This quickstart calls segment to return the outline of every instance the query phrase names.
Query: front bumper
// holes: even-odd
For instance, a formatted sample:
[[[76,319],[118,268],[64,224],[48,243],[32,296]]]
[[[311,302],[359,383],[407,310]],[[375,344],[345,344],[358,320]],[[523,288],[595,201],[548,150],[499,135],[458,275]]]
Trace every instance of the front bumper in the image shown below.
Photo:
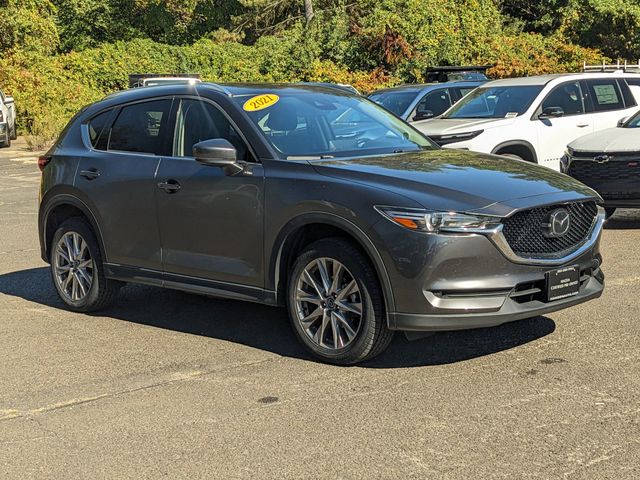
[[[489,235],[472,234],[456,235],[431,235],[409,232],[385,219],[375,224],[369,233],[377,244],[389,278],[392,296],[387,313],[389,328],[397,330],[432,331],[487,327],[525,318],[533,317],[572,306],[600,296],[604,287],[604,276],[601,270],[602,259],[599,252],[599,244],[604,215],[601,210],[587,242],[572,254],[554,261],[530,260],[514,257]],[[580,273],[580,292],[573,297],[547,302],[547,272],[568,266],[578,266]]]
[[[491,327],[518,320],[534,317],[563,309],[600,297],[604,288],[604,276],[599,268],[590,275],[586,275],[582,282],[579,294],[572,297],[551,302],[545,302],[539,299],[532,298],[530,301],[520,302],[518,297],[512,297],[516,290],[502,296],[502,304],[499,310],[491,312],[461,313],[444,315],[436,314],[389,313],[389,327],[394,330],[413,331],[444,331]],[[464,300],[472,305],[484,302],[489,298],[500,298],[483,296],[481,297],[468,297]]]

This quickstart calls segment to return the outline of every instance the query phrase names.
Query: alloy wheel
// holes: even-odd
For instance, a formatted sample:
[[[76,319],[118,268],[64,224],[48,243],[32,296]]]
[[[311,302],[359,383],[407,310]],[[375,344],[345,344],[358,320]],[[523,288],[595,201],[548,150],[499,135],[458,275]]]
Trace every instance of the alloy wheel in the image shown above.
[[[312,260],[302,271],[297,280],[295,296],[295,303],[296,319],[308,337],[317,345],[332,350],[339,350],[351,344],[357,336],[362,323],[362,295],[355,279],[351,272],[341,263],[334,259],[325,257]]]
[[[76,232],[67,232],[60,239],[55,250],[53,267],[55,280],[61,293],[68,299],[74,302],[82,301],[89,293],[93,282],[95,266],[87,243],[83,237]]]

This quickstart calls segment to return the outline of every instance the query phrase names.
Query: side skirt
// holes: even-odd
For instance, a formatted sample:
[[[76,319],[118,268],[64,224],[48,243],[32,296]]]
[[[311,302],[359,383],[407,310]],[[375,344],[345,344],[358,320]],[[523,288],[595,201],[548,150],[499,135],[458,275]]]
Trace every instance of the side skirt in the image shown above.
[[[277,306],[276,292],[256,287],[222,282],[201,278],[169,273],[164,273],[160,271],[109,263],[104,263],[105,277],[126,282],[162,287],[220,298],[232,299]]]

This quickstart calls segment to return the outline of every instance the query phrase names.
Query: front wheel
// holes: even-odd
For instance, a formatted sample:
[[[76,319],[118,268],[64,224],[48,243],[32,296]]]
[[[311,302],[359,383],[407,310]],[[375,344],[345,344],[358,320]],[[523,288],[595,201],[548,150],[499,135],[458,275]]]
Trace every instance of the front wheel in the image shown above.
[[[387,327],[382,294],[376,274],[365,256],[348,241],[338,238],[330,238],[315,242],[305,249],[295,261],[288,283],[288,306],[290,318],[295,332],[302,343],[313,355],[326,362],[343,365],[354,364],[373,357],[385,350],[394,335]]]
[[[122,284],[116,281],[107,279],[104,274],[101,254],[95,235],[87,222],[80,218],[71,218],[64,223],[55,231],[50,250],[50,259],[51,271],[54,285],[61,300],[72,310],[82,312],[96,311],[104,308],[113,302]]]

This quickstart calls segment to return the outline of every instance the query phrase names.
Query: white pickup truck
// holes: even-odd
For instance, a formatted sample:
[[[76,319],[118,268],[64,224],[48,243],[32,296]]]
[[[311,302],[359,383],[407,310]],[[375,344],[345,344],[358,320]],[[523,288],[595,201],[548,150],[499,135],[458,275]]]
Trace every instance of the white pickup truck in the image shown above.
[[[11,140],[16,140],[16,133],[15,122],[16,118],[14,98],[10,96],[6,96],[2,90],[0,90],[0,147],[9,147],[11,144]]]

